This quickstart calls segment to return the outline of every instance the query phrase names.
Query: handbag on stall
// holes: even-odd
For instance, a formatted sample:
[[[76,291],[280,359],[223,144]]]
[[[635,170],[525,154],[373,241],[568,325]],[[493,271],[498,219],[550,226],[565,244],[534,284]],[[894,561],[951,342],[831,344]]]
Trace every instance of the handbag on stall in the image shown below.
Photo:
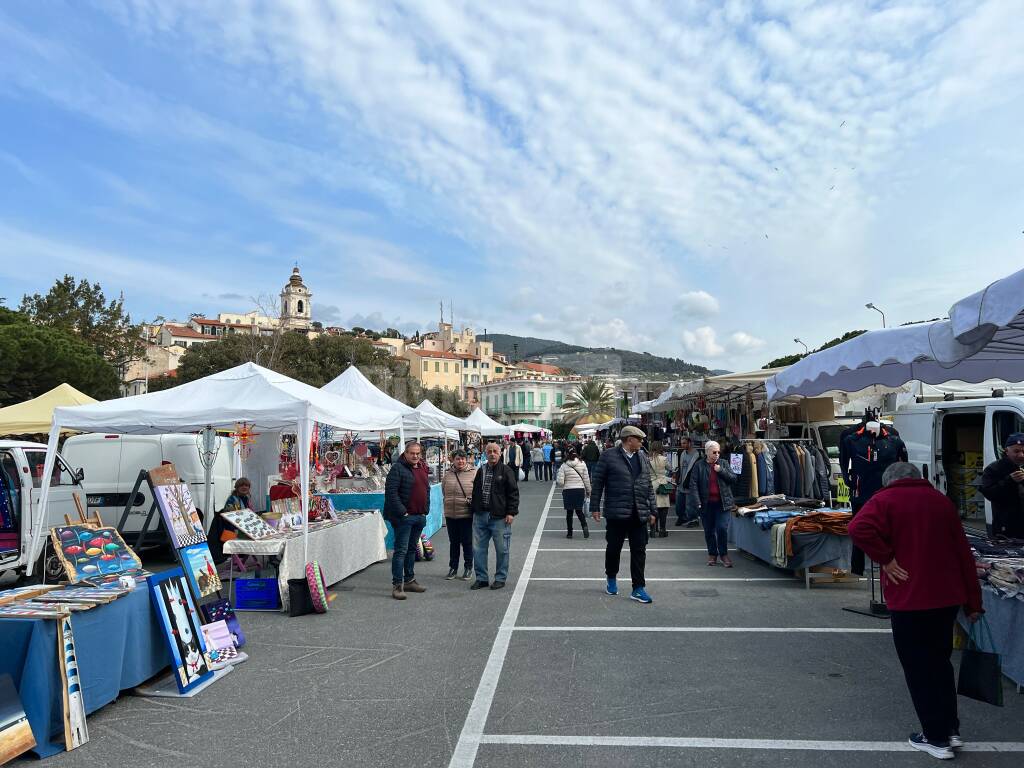
[[[1003,688],[1000,655],[996,651],[994,640],[986,618],[982,616],[978,621],[971,625],[966,648],[962,653],[957,686],[957,693],[999,707],[1003,706]],[[986,642],[986,637],[989,650],[982,649]]]

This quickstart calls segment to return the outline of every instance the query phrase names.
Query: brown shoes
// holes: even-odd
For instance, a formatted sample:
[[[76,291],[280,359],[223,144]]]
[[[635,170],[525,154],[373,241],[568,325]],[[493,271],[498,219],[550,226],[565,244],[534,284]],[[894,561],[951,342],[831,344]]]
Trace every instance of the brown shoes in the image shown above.
[[[393,585],[392,594],[393,599],[400,600],[406,600],[406,596],[404,593],[402,584],[397,584]]]
[[[418,584],[417,580],[413,580],[404,583],[404,591],[414,593],[422,593],[426,592],[426,588]]]

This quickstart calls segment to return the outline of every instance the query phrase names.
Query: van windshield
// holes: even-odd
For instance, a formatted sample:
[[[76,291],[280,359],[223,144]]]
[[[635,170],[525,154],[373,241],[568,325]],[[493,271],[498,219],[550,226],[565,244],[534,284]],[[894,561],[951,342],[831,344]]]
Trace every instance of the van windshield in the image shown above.
[[[830,459],[839,459],[839,442],[841,434],[848,427],[845,425],[828,425],[818,427],[818,432],[823,448]]]
[[[41,488],[46,454],[45,450],[26,450],[25,455],[34,488]],[[73,475],[59,455],[53,469],[50,487],[75,485],[75,480]]]

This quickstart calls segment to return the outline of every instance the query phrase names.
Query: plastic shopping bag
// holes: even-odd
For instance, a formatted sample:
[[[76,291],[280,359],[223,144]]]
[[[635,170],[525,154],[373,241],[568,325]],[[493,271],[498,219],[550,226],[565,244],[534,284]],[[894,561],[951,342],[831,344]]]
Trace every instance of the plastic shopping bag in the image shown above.
[[[590,498],[586,497],[584,501],[583,510],[585,516],[590,515]]]
[[[1000,657],[996,650],[987,621],[984,616],[971,626],[966,649],[962,653],[957,689],[958,694],[997,706],[1003,706],[1003,687]],[[987,635],[988,650],[983,650]]]

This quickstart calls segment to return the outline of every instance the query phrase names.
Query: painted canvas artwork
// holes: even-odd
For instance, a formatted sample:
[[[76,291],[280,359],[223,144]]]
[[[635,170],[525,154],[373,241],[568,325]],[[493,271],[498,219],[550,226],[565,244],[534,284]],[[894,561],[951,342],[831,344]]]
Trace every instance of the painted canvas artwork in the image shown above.
[[[201,543],[184,548],[180,551],[181,561],[186,570],[187,577],[195,595],[200,598],[216,594],[221,588],[221,581],[213,562],[211,553],[206,543]]]
[[[64,726],[65,744],[66,749],[71,750],[89,742],[84,701],[83,686],[79,670],[71,621],[70,617],[63,617],[57,624],[57,633],[59,663],[63,681]]]
[[[17,689],[10,674],[0,674],[0,766],[37,745]]]
[[[176,549],[207,541],[204,528],[190,492],[188,486],[182,483],[155,486],[154,491],[164,522]]]
[[[51,538],[55,552],[65,568],[69,581],[74,584],[94,577],[126,574],[137,575],[142,571],[141,561],[132,549],[124,542],[116,528],[97,528],[85,525],[56,526],[51,529]]]
[[[208,623],[212,623],[223,620],[226,624],[236,647],[242,647],[245,642],[245,637],[241,629],[236,615],[228,600],[222,599],[201,605],[201,610]]]
[[[149,580],[150,593],[171,653],[175,679],[180,692],[184,693],[202,683],[212,675],[198,614],[185,577],[180,567],[152,576]]]
[[[222,666],[238,656],[231,633],[225,621],[221,620],[202,625],[202,630],[212,664]]]
[[[221,513],[222,517],[236,528],[238,532],[254,540],[260,540],[275,535],[276,531],[252,510],[228,511]]]

